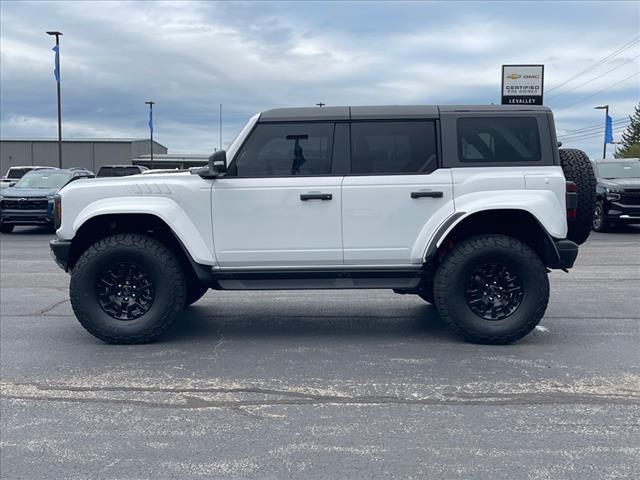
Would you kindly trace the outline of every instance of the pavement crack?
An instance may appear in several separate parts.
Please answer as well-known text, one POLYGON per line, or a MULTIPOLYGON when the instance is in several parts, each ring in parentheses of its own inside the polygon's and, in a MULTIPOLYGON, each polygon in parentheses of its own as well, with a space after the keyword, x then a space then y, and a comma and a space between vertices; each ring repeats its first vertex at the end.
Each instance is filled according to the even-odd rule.
POLYGON ((50 305, 34 313, 26 315, 27 316, 34 316, 43 315, 54 309, 59 306, 68 301, 67 297, 66 299, 61 300, 50 305))

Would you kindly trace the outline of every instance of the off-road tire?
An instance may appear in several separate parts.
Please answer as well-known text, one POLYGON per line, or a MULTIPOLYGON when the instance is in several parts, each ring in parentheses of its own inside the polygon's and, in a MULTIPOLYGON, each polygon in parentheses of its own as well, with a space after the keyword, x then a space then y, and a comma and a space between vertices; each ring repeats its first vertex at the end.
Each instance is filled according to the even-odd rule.
POLYGON ((191 305, 196 302, 204 296, 209 289, 209 287, 204 284, 196 279, 192 279, 187 282, 186 300, 185 305, 187 306, 191 305))
POLYGON ((567 238, 578 244, 584 243, 587 239, 591 231, 596 203, 596 179, 590 159, 583 151, 575 149, 560 149, 559 152, 562 169, 567 180, 575 183, 577 187, 577 206, 576 217, 568 220, 568 231, 567 238))
POLYGON ((70 301, 75 314, 82 326, 93 335, 106 343, 117 344, 134 344, 147 343, 155 340, 167 330, 185 306, 186 284, 183 270, 176 256, 161 242, 142 234, 117 234, 99 240, 82 253, 72 270, 70 286, 70 301), (119 320, 107 314, 99 304, 97 290, 98 279, 102 272, 110 266, 124 261, 133 262, 142 266, 149 274, 155 289, 155 297, 148 311, 135 320, 119 320))
POLYGON ((3 233, 10 233, 13 231, 14 227, 14 225, 10 224, 0 224, 0 232, 3 233))
POLYGON ((528 246, 515 238, 501 235, 481 235, 462 241, 445 257, 436 273, 434 281, 434 290, 435 304, 441 317, 452 330, 469 342, 487 344, 507 344, 520 339, 532 331, 542 318, 546 310, 549 298, 549 282, 544 264, 535 252, 528 246), (491 262, 503 263, 519 277, 523 285, 523 296, 518 308, 509 316, 501 320, 486 320, 472 311, 467 301, 467 290, 472 274, 478 267, 491 262))

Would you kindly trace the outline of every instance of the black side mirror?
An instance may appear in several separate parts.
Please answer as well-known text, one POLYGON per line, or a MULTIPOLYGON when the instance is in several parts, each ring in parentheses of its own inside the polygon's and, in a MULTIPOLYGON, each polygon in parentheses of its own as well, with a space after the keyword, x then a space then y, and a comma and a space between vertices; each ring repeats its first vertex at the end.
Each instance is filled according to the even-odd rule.
POLYGON ((203 178, 210 179, 216 178, 227 171, 226 153, 224 150, 220 150, 213 153, 208 160, 208 166, 198 168, 194 168, 190 170, 192 174, 197 174, 203 178))
POLYGON ((213 153, 209 158, 209 166, 210 170, 218 174, 222 174, 226 173, 227 169, 226 154, 225 150, 220 150, 213 153))

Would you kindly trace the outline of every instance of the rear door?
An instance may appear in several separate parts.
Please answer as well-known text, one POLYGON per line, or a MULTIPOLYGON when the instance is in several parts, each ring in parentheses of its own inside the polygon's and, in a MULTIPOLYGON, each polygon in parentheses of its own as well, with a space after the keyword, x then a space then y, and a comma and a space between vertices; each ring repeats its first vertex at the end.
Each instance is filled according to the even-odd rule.
POLYGON ((437 227, 454 211, 451 170, 439 168, 435 119, 411 120, 351 121, 351 174, 343 180, 343 239, 345 264, 360 265, 405 265, 422 263, 425 245, 437 227))
POLYGON ((227 175, 215 180, 212 190, 212 204, 214 248, 219 265, 223 267, 315 266, 342 264, 341 197, 342 176, 332 174, 332 159, 334 147, 334 122, 278 122, 258 124, 236 156, 227 175))

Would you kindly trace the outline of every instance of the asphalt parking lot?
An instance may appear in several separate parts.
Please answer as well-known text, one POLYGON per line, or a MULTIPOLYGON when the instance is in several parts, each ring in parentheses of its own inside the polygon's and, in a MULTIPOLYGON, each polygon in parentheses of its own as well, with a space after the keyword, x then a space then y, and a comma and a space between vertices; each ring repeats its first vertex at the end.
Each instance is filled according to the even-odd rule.
POLYGON ((211 292, 188 310, 162 343, 138 346, 107 346, 87 334, 76 321, 68 301, 68 277, 50 259, 47 243, 53 235, 37 228, 22 228, 1 237, 0 371, 2 384, 0 473, 3 478, 308 478, 567 479, 637 478, 640 462, 640 227, 628 227, 609 234, 592 234, 571 273, 551 273, 552 297, 549 309, 538 330, 511 346, 481 346, 462 343, 444 328, 433 307, 416 298, 383 291, 211 292))

